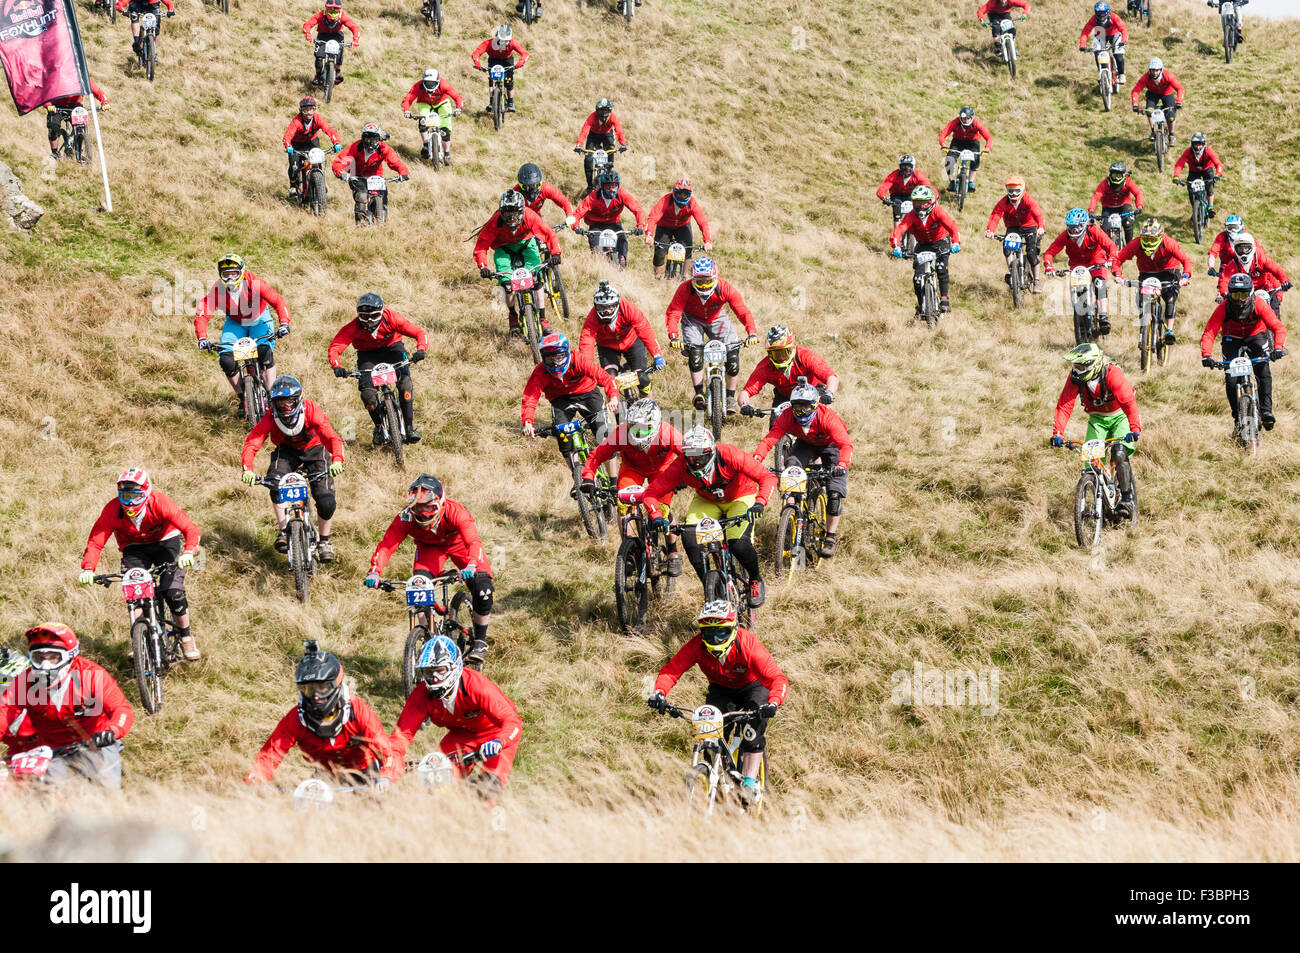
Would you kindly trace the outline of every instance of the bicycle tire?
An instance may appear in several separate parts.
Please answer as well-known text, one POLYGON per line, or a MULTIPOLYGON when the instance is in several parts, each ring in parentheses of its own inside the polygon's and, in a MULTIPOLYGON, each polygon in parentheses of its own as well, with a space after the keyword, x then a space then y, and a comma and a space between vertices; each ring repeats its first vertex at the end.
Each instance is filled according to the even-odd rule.
POLYGON ((505 115, 504 108, 502 86, 494 86, 491 99, 492 117, 495 130, 499 131, 504 122, 505 115))
POLYGON ((1110 111, 1112 105, 1113 89, 1113 81, 1109 73, 1104 73, 1099 76, 1099 88, 1103 103, 1104 111, 1110 111))
POLYGON ((1140 318, 1139 331, 1139 346, 1140 368, 1144 373, 1149 369, 1151 353, 1150 324, 1148 315, 1144 315, 1140 318))
POLYGON ((152 642, 149 622, 142 618, 135 621, 131 626, 130 637, 134 658, 133 664, 136 681, 142 705, 151 716, 161 710, 162 704, 161 678, 152 658, 152 642))
POLYGON ((254 428, 261 419, 263 415, 259 408, 258 393, 262 381, 246 372, 243 374, 242 387, 244 406, 244 415, 245 421, 250 431, 254 428))
POLYGON ((706 404, 709 426, 712 431, 716 441, 721 441, 726 409, 724 383, 721 378, 715 378, 708 383, 706 397, 706 404))
POLYGON ((404 440, 401 430, 401 418, 395 395, 389 393, 384 400, 385 419, 388 432, 389 444, 393 452, 395 467, 399 470, 404 470, 405 465, 404 446, 404 440))
POLYGON ((520 319, 523 323, 527 342, 530 349, 534 365, 541 363, 540 342, 542 338, 539 319, 530 297, 525 297, 520 307, 520 319))
POLYGON ((1096 514, 1096 500, 1099 487, 1097 477, 1091 473, 1086 473, 1080 477, 1076 486, 1074 506, 1074 528, 1078 545, 1082 548, 1089 549, 1099 539, 1102 526, 1105 518, 1103 513, 1099 518, 1096 514))
POLYGON ((926 279, 923 297, 923 316, 928 328, 932 330, 936 328, 939 322, 937 295, 934 279, 931 275, 926 279))
POLYGON ((309 596, 309 562, 305 528, 305 524, 300 520, 295 520, 290 523, 289 544, 289 557, 294 578, 295 593, 299 601, 305 603, 309 596))
POLYGON ((797 567, 793 551, 797 527, 798 508, 793 504, 785 504, 780 512, 775 543, 775 578, 780 580, 793 577, 797 567))
POLYGON ((156 62, 156 51, 153 38, 147 36, 142 44, 144 53, 146 76, 151 83, 154 79, 156 62))
POLYGON ((430 638, 429 630, 424 625, 416 625, 409 630, 404 649, 402 673, 405 695, 409 696, 414 689, 416 681, 415 671, 420 652, 430 638))
POLYGON ((686 773, 685 781, 686 785, 685 799, 688 813, 694 816, 706 817, 711 815, 716 793, 715 787, 710 783, 711 772, 708 764, 701 762, 691 766, 686 773))
POLYGON ((601 534, 600 525, 595 507, 587 495, 580 491, 582 463, 574 463, 572 467, 573 487, 576 493, 578 507, 585 531, 591 539, 598 539, 601 534))
POLYGON ((622 540, 616 557, 614 585, 617 611, 621 628, 625 634, 633 634, 643 628, 647 616, 649 601, 649 584, 639 582, 641 567, 645 557, 644 542, 639 535, 622 540))
POLYGON ((774 455, 774 463, 778 473, 786 468, 788 464, 789 451, 793 445, 793 437, 787 434, 781 437, 775 448, 774 455))
POLYGON ((221 7, 223 14, 229 14, 229 0, 221 0, 221 7))
POLYGON ((1017 74, 1017 55, 1013 39, 1008 39, 1007 43, 1008 53, 1008 63, 1010 78, 1014 80, 1017 74))
POLYGON ((1158 365, 1164 366, 1167 359, 1168 347, 1164 341, 1164 331, 1163 299, 1158 299, 1152 302, 1151 315, 1151 332, 1152 345, 1158 365))
POLYGON ((323 97, 327 105, 331 100, 332 94, 335 82, 335 65, 332 59, 328 59, 323 67, 322 83, 323 87, 323 97))
POLYGON ((309 204, 314 215, 323 216, 327 209, 327 190, 323 170, 313 170, 308 177, 308 188, 309 204))
POLYGON ((757 632, 757 611, 749 605, 748 598, 750 579, 745 568, 733 559, 729 559, 733 582, 737 590, 737 598, 736 602, 738 623, 753 632, 757 632))
POLYGON ((109 17, 111 25, 116 23, 117 15, 116 4, 110 0, 109 5, 109 17))
POLYGON ((959 212, 963 210, 967 190, 969 182, 968 172, 964 169, 959 173, 956 192, 957 208, 959 212))
POLYGON ((1018 310, 1022 307, 1023 303, 1022 270, 1018 258, 1013 257, 1009 263, 1009 278, 1013 303, 1013 307, 1018 310))
POLYGON ((1155 130, 1155 142, 1154 147, 1155 151, 1157 168, 1160 173, 1164 171, 1166 147, 1165 131, 1159 128, 1155 130))
POLYGON ((1248 390, 1243 387, 1239 392, 1239 431, 1245 448, 1249 456, 1257 455, 1260 442, 1260 432, 1261 428, 1256 399, 1252 388, 1248 390))
POLYGON ((566 290, 558 266, 549 266, 552 289, 550 296, 553 301, 558 301, 559 310, 566 322, 570 320, 570 308, 566 290))
POLYGON ((1230 65, 1232 63, 1235 47, 1235 23, 1231 28, 1225 17, 1223 24, 1224 47, 1226 64, 1230 65))
POLYGON ((810 489, 806 505, 805 548, 805 566, 810 569, 816 569, 822 560, 821 552, 826 533, 826 493, 820 486, 810 489))
POLYGON ((1202 244, 1205 221, 1204 203, 1199 200, 1193 201, 1193 214, 1192 219, 1194 238, 1196 244, 1202 244))

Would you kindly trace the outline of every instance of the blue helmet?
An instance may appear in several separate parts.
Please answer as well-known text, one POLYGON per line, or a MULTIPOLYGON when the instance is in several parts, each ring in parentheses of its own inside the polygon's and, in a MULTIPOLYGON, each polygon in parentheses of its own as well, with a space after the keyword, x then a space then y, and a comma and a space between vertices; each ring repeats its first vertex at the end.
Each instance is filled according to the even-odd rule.
POLYGON ((1225 221, 1225 230, 1231 233, 1240 231, 1244 228, 1244 224, 1242 218, 1239 214, 1230 214, 1225 221))
POLYGON ((566 336, 557 332, 552 332, 544 337, 539 347, 542 357, 542 362, 547 372, 557 377, 562 377, 570 367, 571 361, 571 345, 566 336))
POLYGON ((271 387, 269 397, 275 419, 282 429, 292 430, 298 426, 303 416, 303 389, 297 378, 289 375, 284 375, 276 378, 271 387))
POLYGON ((1110 10, 1109 4, 1105 2, 1097 2, 1094 7, 1094 14, 1109 14, 1110 10))
POLYGON ((1067 232, 1071 238, 1078 239, 1084 234, 1090 219, 1089 213, 1084 208, 1073 208, 1068 211, 1065 218, 1065 223, 1067 232))
POLYGON ((455 695, 463 668, 463 660, 457 645, 449 638, 441 635, 432 639, 423 646, 415 666, 417 678, 424 683, 432 697, 444 699, 455 695))

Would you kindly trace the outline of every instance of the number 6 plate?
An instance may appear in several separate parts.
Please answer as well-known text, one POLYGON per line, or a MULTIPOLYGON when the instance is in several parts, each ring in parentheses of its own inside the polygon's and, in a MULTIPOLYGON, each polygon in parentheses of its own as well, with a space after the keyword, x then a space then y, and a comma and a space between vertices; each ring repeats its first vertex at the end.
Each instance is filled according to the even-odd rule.
POLYGON ((708 545, 714 543, 721 543, 724 535, 721 525, 715 520, 711 518, 703 518, 696 526, 696 537, 698 545, 708 545))

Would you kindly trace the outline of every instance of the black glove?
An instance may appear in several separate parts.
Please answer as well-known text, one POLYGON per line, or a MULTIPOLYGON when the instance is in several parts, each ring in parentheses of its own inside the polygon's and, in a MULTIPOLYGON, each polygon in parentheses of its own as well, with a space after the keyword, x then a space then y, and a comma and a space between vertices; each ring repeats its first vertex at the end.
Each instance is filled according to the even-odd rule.
POLYGON ((1141 112, 1141 108, 1135 105, 1131 108, 1134 113, 1138 113, 1141 112))
POLYGON ((746 404, 740 406, 740 412, 742 416, 751 417, 756 415, 757 411, 751 404, 746 404))
POLYGON ((820 402, 827 405, 832 404, 835 396, 824 387, 819 387, 818 389, 820 397, 820 402))
POLYGON ((288 324, 280 324, 276 331, 276 338, 282 338, 286 336, 290 333, 290 328, 288 324))
POLYGON ((398 176, 397 181, 402 182, 409 181, 410 177, 409 174, 402 174, 398 176))
POLYGON ((559 266, 561 263, 561 253, 551 253, 548 260, 548 264, 554 266, 559 266))
POLYGON ((764 504, 756 502, 748 509, 748 515, 751 521, 756 521, 762 514, 764 510, 764 504))
POLYGON ((1213 368, 1215 363, 1212 357, 1207 355, 1202 357, 1201 362, 1203 367, 1209 368, 1213 368))
POLYGON ((595 494, 596 486, 595 480, 585 478, 581 480, 579 488, 582 493, 589 495, 595 494))
POLYGON ((847 468, 838 464, 832 468, 832 478, 838 479, 844 477, 847 473, 847 468))
POLYGON ((621 145, 618 151, 621 153, 626 152, 628 148, 626 145, 621 145))
POLYGON ((105 748, 112 745, 117 741, 116 736, 113 730, 110 729, 94 733, 90 739, 94 748, 105 748))
POLYGON ((778 706, 770 702, 762 703, 758 708, 758 712, 759 716, 766 720, 774 717, 778 710, 778 706))
POLYGON ((332 367, 335 378, 343 378, 347 377, 349 373, 348 369, 341 366, 332 367))
POLYGON ((479 270, 481 277, 485 278, 489 278, 493 277, 493 271, 486 267, 481 267, 479 270))
POLYGON ((1293 284, 1289 281, 1285 281, 1280 285, 1278 290, 1283 292, 1291 290, 1293 284))
POLYGON ((198 340, 198 349, 201 351, 207 351, 212 349, 212 344, 208 338, 205 337, 198 340))
POLYGON ((411 363, 417 363, 424 360, 426 357, 426 351, 421 349, 414 352, 411 357, 411 363))
POLYGON ((661 714, 667 712, 668 703, 666 697, 663 693, 656 691, 648 698, 647 703, 651 709, 661 714))
POLYGON ((645 229, 640 227, 633 228, 632 234, 636 236, 640 236, 645 234, 645 229))
POLYGON ((580 154, 583 152, 582 148, 580 147, 575 146, 573 150, 575 153, 580 154))
POLYGON ((1270 361, 1279 361, 1286 353, 1285 349, 1274 349, 1270 355, 1270 361))

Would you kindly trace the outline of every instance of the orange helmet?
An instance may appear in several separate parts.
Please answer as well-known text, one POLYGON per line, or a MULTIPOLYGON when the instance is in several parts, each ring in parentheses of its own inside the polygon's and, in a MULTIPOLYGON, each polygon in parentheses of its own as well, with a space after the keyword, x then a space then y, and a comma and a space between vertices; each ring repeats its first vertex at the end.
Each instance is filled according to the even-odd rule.
POLYGON ((1020 199, 1024 192, 1026 186, 1023 177, 1016 175, 1008 177, 1005 183, 1005 187, 1008 198, 1014 201, 1020 199))

